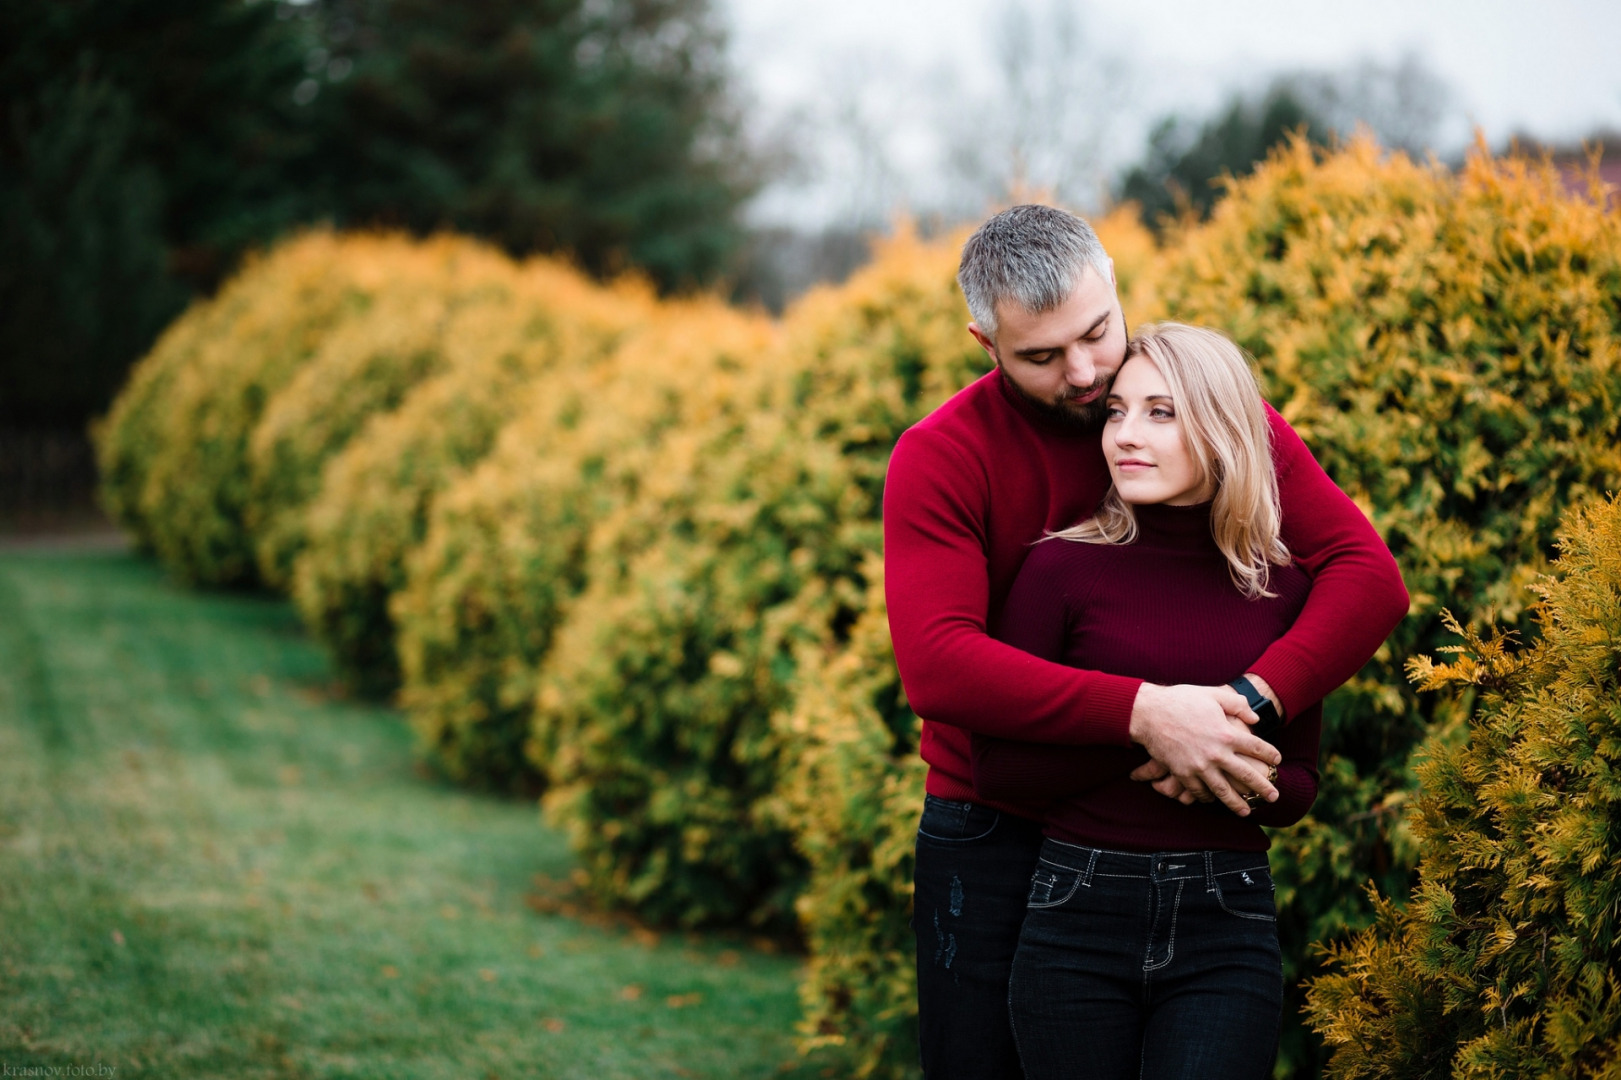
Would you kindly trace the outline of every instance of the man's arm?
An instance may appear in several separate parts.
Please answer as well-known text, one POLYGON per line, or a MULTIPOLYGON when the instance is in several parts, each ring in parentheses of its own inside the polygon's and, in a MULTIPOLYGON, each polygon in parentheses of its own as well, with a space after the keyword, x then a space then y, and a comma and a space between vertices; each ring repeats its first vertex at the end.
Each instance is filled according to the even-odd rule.
POLYGON ((913 428, 902 436, 891 458, 884 495, 885 592, 896 660, 910 705, 922 717, 982 734, 1036 743, 1130 745, 1130 717, 1141 681, 1067 667, 993 639, 987 631, 990 585, 985 527, 990 499, 984 471, 937 434, 913 428))
POLYGON ((1394 558, 1362 512, 1326 474, 1303 442, 1282 417, 1268 407, 1282 508, 1282 538, 1295 559, 1312 576, 1312 591, 1290 630, 1272 644, 1250 670, 1267 685, 1287 718, 1319 700, 1353 676, 1371 657, 1408 611, 1409 598, 1394 558))
POLYGON ((914 428, 902 436, 891 459, 884 495, 885 589, 896 660, 910 704, 921 717, 986 735, 1036 743, 1123 746, 1139 743, 1179 775, 1199 779, 1237 813, 1248 809, 1226 782, 1226 776, 1253 782, 1252 789, 1271 791, 1263 770, 1280 759, 1275 748, 1228 721, 1228 714, 1254 719, 1240 695, 1230 688, 1165 687, 1046 661, 991 638, 987 632, 990 583, 985 528, 990 500, 984 470, 935 433, 914 428))

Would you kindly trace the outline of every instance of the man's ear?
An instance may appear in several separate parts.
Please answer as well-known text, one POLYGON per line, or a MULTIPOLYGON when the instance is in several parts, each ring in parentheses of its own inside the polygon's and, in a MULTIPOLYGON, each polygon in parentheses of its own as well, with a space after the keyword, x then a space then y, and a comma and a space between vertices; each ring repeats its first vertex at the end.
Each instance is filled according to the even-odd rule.
POLYGON ((986 334, 978 324, 971 322, 967 328, 969 332, 985 351, 994 363, 998 362, 994 343, 990 336, 986 334))

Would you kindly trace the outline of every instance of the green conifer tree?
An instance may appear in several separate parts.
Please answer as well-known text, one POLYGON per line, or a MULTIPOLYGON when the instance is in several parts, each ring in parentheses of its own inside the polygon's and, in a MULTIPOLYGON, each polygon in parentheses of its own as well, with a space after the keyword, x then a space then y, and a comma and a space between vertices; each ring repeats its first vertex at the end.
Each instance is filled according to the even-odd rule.
POLYGON ((1418 882, 1405 906, 1379 899, 1377 924, 1330 953, 1330 973, 1314 981, 1307 1002, 1312 1021, 1334 1051, 1326 1072, 1343 1080, 1383 1078, 1592 1078, 1621 1076, 1621 636, 1621 501, 1613 497, 1567 514, 1555 573, 1537 584, 1539 642, 1519 650, 1507 634, 1482 635, 1451 624, 1466 640, 1451 664, 1415 658, 1408 670, 1422 690, 1453 688, 1462 705, 1478 695, 1478 707, 1462 737, 1440 732, 1419 769, 1421 790, 1409 820, 1422 850, 1418 882))

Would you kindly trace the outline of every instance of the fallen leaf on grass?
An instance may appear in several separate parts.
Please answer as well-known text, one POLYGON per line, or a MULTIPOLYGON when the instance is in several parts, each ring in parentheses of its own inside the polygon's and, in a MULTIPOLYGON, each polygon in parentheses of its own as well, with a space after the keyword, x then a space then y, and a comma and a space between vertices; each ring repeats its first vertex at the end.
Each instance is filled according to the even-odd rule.
POLYGON ((643 993, 643 987, 637 984, 632 984, 626 986, 620 990, 619 996, 623 1001, 632 1002, 639 1000, 643 993))
POLYGON ((738 965, 740 961, 740 955, 737 950, 731 949, 722 950, 717 956, 716 961, 720 967, 734 967, 738 965))
POLYGON ((393 965, 384 965, 381 969, 381 973, 383 977, 392 979, 400 976, 399 969, 393 965))
POLYGON ((537 943, 530 946, 528 950, 529 957, 539 959, 545 955, 545 950, 543 946, 537 943))
POLYGON ((698 992, 692 992, 685 994, 669 995, 664 1002, 669 1008, 676 1009, 695 1006, 702 1002, 702 994, 698 992))
POLYGON ((542 1026, 546 1031, 555 1033, 563 1031, 566 1026, 565 1022, 561 1019, 555 1018, 546 1018, 542 1020, 542 1026))
POLYGON ((120 930, 115 928, 111 933, 111 939, 114 944, 121 947, 125 945, 125 939, 120 930))
POLYGON ((654 948, 660 943, 661 937, 656 931, 643 927, 638 927, 632 930, 632 938, 639 944, 646 948, 654 948))
POLYGON ((479 977, 486 982, 494 982, 497 978, 497 972, 492 969, 485 968, 479 970, 479 977))
POLYGON ((454 920, 460 917, 459 909, 454 905, 450 904, 446 904, 441 907, 440 912, 441 916, 448 920, 454 920))

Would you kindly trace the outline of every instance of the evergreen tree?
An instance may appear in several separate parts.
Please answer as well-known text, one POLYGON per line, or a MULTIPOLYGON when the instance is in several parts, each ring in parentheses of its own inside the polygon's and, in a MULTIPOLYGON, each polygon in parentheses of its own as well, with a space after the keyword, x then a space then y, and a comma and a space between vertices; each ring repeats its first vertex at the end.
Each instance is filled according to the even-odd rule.
POLYGON ((1480 704, 1462 739, 1444 733, 1433 740, 1411 824, 1422 850, 1418 883, 1404 907, 1380 900, 1377 923, 1347 945, 1330 950, 1331 973, 1315 981, 1308 1002, 1313 1021, 1335 1052, 1326 1071, 1336 1078, 1613 1078, 1621 1064, 1621 695, 1621 501, 1611 498, 1568 515, 1555 575, 1538 585, 1540 641, 1517 652, 1503 636, 1484 637, 1451 624, 1466 640, 1453 664, 1414 660, 1409 671, 1423 689, 1455 688, 1462 706, 1479 694, 1480 704))
POLYGON ((1183 119, 1172 115, 1161 120, 1152 131, 1146 161, 1128 171, 1119 189, 1122 200, 1138 203, 1144 224, 1157 229, 1165 217, 1190 212, 1204 219, 1220 195, 1219 178, 1244 175, 1297 130, 1320 144, 1326 139, 1327 130, 1287 84, 1279 82, 1258 101, 1235 97, 1220 114, 1196 128, 1183 119))
POLYGON ((301 223, 329 221, 342 227, 394 226, 422 233, 449 227, 492 239, 516 255, 548 250, 571 255, 597 274, 642 268, 667 290, 713 279, 725 270, 742 237, 735 214, 752 181, 728 95, 723 39, 704 0, 72 0, 0 6, 0 329, 0 423, 75 423, 104 406, 125 370, 191 293, 209 293, 246 253, 301 223))

